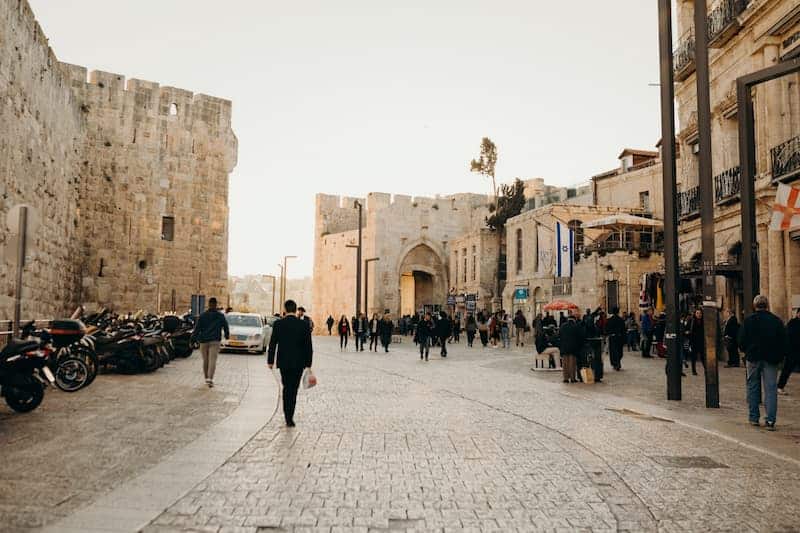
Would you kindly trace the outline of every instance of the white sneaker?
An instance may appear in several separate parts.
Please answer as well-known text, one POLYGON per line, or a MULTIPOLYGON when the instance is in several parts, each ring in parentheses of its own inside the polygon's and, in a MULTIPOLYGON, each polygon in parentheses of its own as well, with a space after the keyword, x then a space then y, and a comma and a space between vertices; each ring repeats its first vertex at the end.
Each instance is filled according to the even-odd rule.
POLYGON ((777 391, 779 395, 788 395, 788 394, 784 389, 780 388, 778 388, 777 391))

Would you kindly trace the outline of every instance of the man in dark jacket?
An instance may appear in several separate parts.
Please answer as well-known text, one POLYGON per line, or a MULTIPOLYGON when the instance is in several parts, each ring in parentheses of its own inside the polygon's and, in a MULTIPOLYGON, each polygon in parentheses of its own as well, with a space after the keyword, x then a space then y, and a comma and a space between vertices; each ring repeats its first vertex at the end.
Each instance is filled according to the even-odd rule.
POLYGON ((283 393, 283 407, 287 427, 295 427, 294 416, 297 394, 304 369, 312 367, 313 350, 310 329, 303 321, 295 316, 297 305, 293 300, 287 300, 284 305, 286 316, 274 323, 268 351, 268 366, 271 370, 277 362, 281 374, 283 393))
POLYGON ((354 319, 352 328, 356 344, 356 351, 364 351, 364 346, 369 330, 369 323, 364 313, 363 312, 359 314, 358 318, 354 319))
POLYGON ((420 355, 420 360, 423 360, 423 353, 425 361, 428 361, 431 339, 434 334, 434 325, 431 319, 431 314, 426 312, 423 318, 417 321, 415 332, 415 341, 419 345, 420 355))
POLYGON ((786 332, 783 322, 769 311, 769 302, 766 296, 758 295, 753 302, 755 312, 746 318, 739 332, 739 344, 745 353, 747 372, 747 397, 749 408, 749 420, 751 425, 758 426, 760 418, 760 409, 762 382, 764 387, 765 423, 767 430, 775 431, 777 411, 777 366, 784 358, 787 349, 786 332))
POLYGON ((229 338, 229 328, 226 317, 217 309, 217 299, 213 297, 209 299, 207 310, 201 314, 193 331, 192 336, 193 340, 200 343, 200 347, 203 363, 203 368, 206 384, 209 388, 213 387, 213 380, 215 372, 216 362, 219 351, 223 331, 225 339, 229 338))
POLYGON ((621 360, 623 356, 623 351, 626 335, 626 326, 624 321, 619 315, 619 307, 614 307, 611 311, 611 317, 607 320, 605 333, 608 337, 609 347, 609 357, 613 368, 617 371, 621 370, 621 360))
MULTIPOLYGON (((389 352, 388 348, 391 343, 394 325, 389 314, 385 314, 383 318, 379 321, 377 333, 378 334, 382 345, 387 353, 389 352)), ((377 350, 377 344, 376 346, 376 352, 377 350)))
POLYGON ((795 316, 787 324, 788 350, 786 359, 778 383, 778 394, 786 394, 784 389, 791 374, 800 362, 800 307, 795 310, 795 316))
POLYGON ((727 309, 725 313, 726 315, 726 320, 723 333, 723 339, 728 355, 728 362, 725 367, 739 367, 740 365, 738 340, 739 324, 736 316, 731 309, 727 309))
POLYGON ((564 383, 573 383, 578 381, 577 376, 577 358, 583 349, 585 341, 585 335, 583 327, 579 319, 579 311, 575 310, 570 315, 566 322, 562 325, 559 332, 560 342, 560 350, 562 361, 562 373, 564 383))
POLYGON ((329 336, 332 335, 332 329, 335 322, 334 318, 330 314, 326 321, 327 328, 329 332, 329 336))
POLYGON ((440 312, 440 317, 435 326, 436 330, 436 335, 439 339, 441 346, 441 351, 440 353, 441 357, 447 357, 447 340, 451 334, 451 326, 445 311, 440 312))

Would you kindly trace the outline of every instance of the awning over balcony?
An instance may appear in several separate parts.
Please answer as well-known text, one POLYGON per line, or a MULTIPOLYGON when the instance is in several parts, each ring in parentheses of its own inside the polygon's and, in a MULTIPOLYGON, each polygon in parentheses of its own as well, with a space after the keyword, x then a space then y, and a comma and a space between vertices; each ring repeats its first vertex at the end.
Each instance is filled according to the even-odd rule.
POLYGON ((627 214, 617 214, 586 222, 582 224, 582 228, 599 229, 606 229, 620 231, 635 229, 641 229, 652 228, 659 229, 663 228, 663 221, 653 219, 627 214))

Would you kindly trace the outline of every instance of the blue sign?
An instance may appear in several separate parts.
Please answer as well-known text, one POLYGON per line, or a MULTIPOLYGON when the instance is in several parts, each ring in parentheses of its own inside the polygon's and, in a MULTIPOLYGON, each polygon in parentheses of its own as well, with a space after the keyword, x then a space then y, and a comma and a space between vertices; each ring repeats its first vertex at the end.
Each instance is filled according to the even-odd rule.
POLYGON ((516 288, 514 294, 514 300, 526 300, 528 297, 529 293, 529 289, 527 288, 516 288))

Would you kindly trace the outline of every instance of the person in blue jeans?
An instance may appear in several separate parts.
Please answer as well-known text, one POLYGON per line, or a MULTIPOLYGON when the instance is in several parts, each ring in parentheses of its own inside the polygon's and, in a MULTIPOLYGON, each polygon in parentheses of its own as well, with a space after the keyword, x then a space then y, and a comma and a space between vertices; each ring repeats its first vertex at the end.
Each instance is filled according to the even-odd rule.
POLYGON ((782 320, 769 311, 769 302, 766 296, 758 295, 753 302, 755 312, 746 318, 739 332, 739 344, 745 353, 747 373, 747 398, 749 409, 749 423, 754 426, 760 426, 760 403, 762 396, 762 386, 766 414, 765 425, 767 430, 775 431, 777 412, 777 386, 778 366, 784 358, 787 351, 787 341, 786 330, 782 320))

